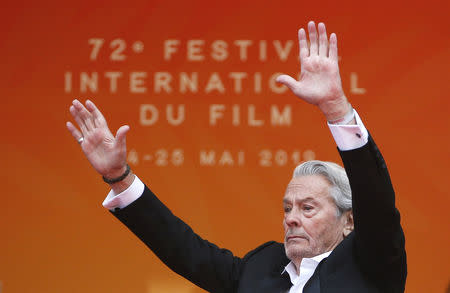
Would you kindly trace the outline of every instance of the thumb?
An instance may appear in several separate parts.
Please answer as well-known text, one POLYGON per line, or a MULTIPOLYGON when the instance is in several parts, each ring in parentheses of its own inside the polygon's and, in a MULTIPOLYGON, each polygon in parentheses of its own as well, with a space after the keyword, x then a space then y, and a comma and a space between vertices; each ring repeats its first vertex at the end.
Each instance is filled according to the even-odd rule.
POLYGON ((276 81, 286 86, 292 91, 294 92, 298 85, 298 81, 291 77, 292 76, 286 75, 281 75, 276 78, 276 81))
POLYGON ((128 125, 123 125, 125 126, 122 126, 117 130, 115 140, 116 138, 116 144, 122 146, 126 145, 126 135, 130 128, 128 125))

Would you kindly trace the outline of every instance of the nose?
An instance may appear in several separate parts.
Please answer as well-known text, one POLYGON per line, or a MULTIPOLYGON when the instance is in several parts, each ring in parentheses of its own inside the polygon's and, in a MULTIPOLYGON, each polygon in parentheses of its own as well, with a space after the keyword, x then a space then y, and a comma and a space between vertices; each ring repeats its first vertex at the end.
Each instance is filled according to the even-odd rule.
POLYGON ((287 214, 285 216, 285 222, 288 227, 297 227, 301 226, 301 222, 300 218, 296 214, 294 210, 292 210, 287 214))

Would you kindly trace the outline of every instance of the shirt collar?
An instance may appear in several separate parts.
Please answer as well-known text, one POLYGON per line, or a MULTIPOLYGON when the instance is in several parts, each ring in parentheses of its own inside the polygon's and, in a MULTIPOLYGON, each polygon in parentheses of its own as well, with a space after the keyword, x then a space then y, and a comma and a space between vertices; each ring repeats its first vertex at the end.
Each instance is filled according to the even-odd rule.
MULTIPOLYGON (((322 254, 315 256, 311 258, 303 258, 300 267, 301 268, 304 266, 311 266, 315 269, 322 260, 330 255, 332 251, 329 251, 322 254)), ((283 274, 287 271, 289 275, 297 274, 296 270, 295 265, 291 260, 285 267, 281 274, 283 274)))

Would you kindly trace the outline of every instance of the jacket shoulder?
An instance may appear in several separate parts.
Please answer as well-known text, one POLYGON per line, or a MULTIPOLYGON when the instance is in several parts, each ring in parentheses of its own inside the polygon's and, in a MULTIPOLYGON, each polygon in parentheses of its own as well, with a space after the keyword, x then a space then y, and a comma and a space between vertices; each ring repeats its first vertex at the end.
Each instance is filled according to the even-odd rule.
POLYGON ((275 292, 286 291, 290 288, 291 283, 287 275, 282 273, 289 260, 286 256, 284 246, 283 244, 273 241, 269 241, 257 247, 245 255, 243 259, 243 263, 239 280, 239 292, 275 292))
POLYGON ((279 253, 281 250, 284 254, 284 245, 281 243, 274 241, 269 241, 262 244, 246 254, 243 259, 249 259, 260 253, 268 254, 275 253, 279 253))
POLYGON ((256 267, 262 266, 268 269, 273 270, 279 271, 281 272, 284 268, 290 261, 287 257, 285 253, 284 244, 277 242, 273 241, 269 241, 259 246, 245 255, 243 259, 244 266, 248 267, 252 267, 258 271, 262 269, 256 267))

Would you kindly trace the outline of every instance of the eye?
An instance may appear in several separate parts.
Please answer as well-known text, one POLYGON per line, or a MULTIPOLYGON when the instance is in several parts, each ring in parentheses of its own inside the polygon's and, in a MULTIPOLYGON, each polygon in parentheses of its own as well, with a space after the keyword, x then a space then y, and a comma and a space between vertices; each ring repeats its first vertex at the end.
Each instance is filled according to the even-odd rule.
POLYGON ((313 210, 314 207, 309 205, 304 205, 303 208, 305 211, 309 211, 313 210))
POLYGON ((292 208, 289 206, 284 206, 284 212, 286 213, 290 212, 292 208))

